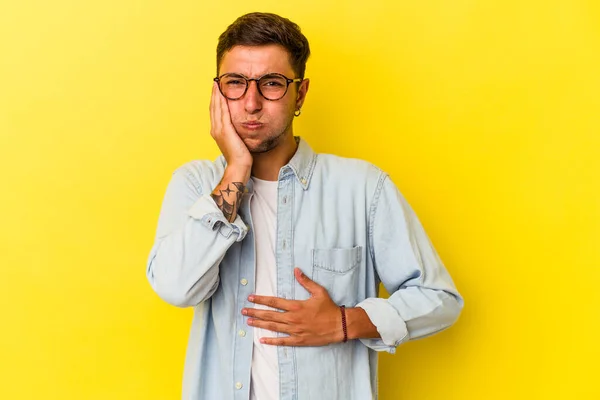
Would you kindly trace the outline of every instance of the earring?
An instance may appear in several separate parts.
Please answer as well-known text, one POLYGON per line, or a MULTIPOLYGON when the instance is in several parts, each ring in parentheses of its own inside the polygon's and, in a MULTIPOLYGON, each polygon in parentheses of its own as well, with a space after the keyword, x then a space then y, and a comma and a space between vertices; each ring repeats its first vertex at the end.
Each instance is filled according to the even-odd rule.
POLYGON ((301 109, 297 109, 294 113, 294 116, 298 117, 298 115, 299 117, 301 113, 301 109))

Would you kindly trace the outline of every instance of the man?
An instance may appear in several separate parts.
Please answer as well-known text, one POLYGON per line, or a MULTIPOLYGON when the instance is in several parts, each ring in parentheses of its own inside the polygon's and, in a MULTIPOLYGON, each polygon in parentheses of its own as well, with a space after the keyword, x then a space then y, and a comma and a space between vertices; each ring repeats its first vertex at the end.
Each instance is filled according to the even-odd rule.
POLYGON ((217 71, 210 104, 211 134, 223 154, 215 161, 193 161, 176 170, 168 186, 161 211, 155 243, 148 259, 147 276, 154 290, 166 301, 180 307, 194 306, 194 316, 185 365, 183 398, 197 400, 310 400, 363 400, 377 397, 377 351, 394 352, 397 346, 409 340, 424 337, 449 327, 459 315, 464 303, 412 210, 384 171, 363 161, 314 153, 306 142, 293 134, 293 118, 299 116, 309 88, 309 80, 304 78, 305 64, 310 52, 308 42, 295 23, 273 14, 254 13, 241 16, 220 36, 217 51, 217 71), (390 294, 389 299, 377 298, 380 281, 390 294))

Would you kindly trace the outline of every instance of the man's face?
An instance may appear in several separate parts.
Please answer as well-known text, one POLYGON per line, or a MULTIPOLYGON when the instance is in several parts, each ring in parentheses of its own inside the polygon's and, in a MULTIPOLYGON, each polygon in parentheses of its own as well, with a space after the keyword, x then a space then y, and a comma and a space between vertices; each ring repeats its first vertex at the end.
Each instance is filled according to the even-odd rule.
MULTIPOLYGON (((233 125, 251 153, 262 153, 273 149, 285 139, 288 134, 292 135, 292 125, 294 111, 302 106, 308 87, 308 79, 301 83, 299 89, 297 83, 291 83, 284 97, 275 101, 270 101, 261 96, 254 81, 250 82, 247 91, 244 96, 237 100, 227 100, 233 125)), ((248 78, 258 78, 268 73, 279 73, 291 79, 297 78, 289 62, 289 54, 283 47, 276 45, 266 46, 236 46, 224 54, 219 71, 219 76, 228 73, 234 73, 243 75, 248 78)))

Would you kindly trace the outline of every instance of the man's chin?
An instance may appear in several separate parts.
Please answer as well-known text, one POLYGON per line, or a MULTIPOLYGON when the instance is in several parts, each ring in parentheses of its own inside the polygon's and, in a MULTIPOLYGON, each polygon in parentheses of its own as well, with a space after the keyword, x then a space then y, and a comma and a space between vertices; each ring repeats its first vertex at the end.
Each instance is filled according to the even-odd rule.
POLYGON ((251 154, 259 154, 266 153, 272 150, 276 147, 276 143, 266 142, 261 142, 259 143, 253 142, 250 144, 245 142, 246 145, 248 149, 251 154))
POLYGON ((260 154, 268 152, 272 150, 277 147, 278 143, 277 138, 261 139, 255 138, 251 138, 245 137, 247 138, 241 138, 251 154, 260 154))

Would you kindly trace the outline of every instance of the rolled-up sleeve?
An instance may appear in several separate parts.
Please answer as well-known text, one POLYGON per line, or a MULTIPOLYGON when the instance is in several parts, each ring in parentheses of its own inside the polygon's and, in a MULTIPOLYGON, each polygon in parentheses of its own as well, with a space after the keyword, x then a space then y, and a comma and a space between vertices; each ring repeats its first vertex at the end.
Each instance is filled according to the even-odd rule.
POLYGON ((397 346, 407 341, 425 337, 450 327, 458 318, 465 303, 425 232, 422 225, 408 203, 387 175, 383 173, 376 191, 371 208, 369 227, 370 255, 378 277, 390 295, 388 299, 378 298, 368 298, 356 305, 365 311, 380 334, 381 339, 360 339, 362 343, 374 350, 394 353, 397 346))
POLYGON ((212 198, 209 193, 205 193, 189 170, 184 166, 175 171, 167 188, 161 209, 155 241, 148 258, 146 274, 153 289, 160 297, 169 303, 181 307, 194 306, 212 296, 219 284, 219 265, 229 248, 237 241, 243 240, 249 230, 239 215, 232 224, 227 220, 212 198))
POLYGON ((247 233, 248 229, 246 224, 245 224, 238 213, 235 220, 231 223, 227 220, 210 195, 206 194, 199 198, 188 211, 188 215, 200 221, 211 230, 216 230, 226 238, 228 238, 234 233, 237 242, 243 240, 247 233))

